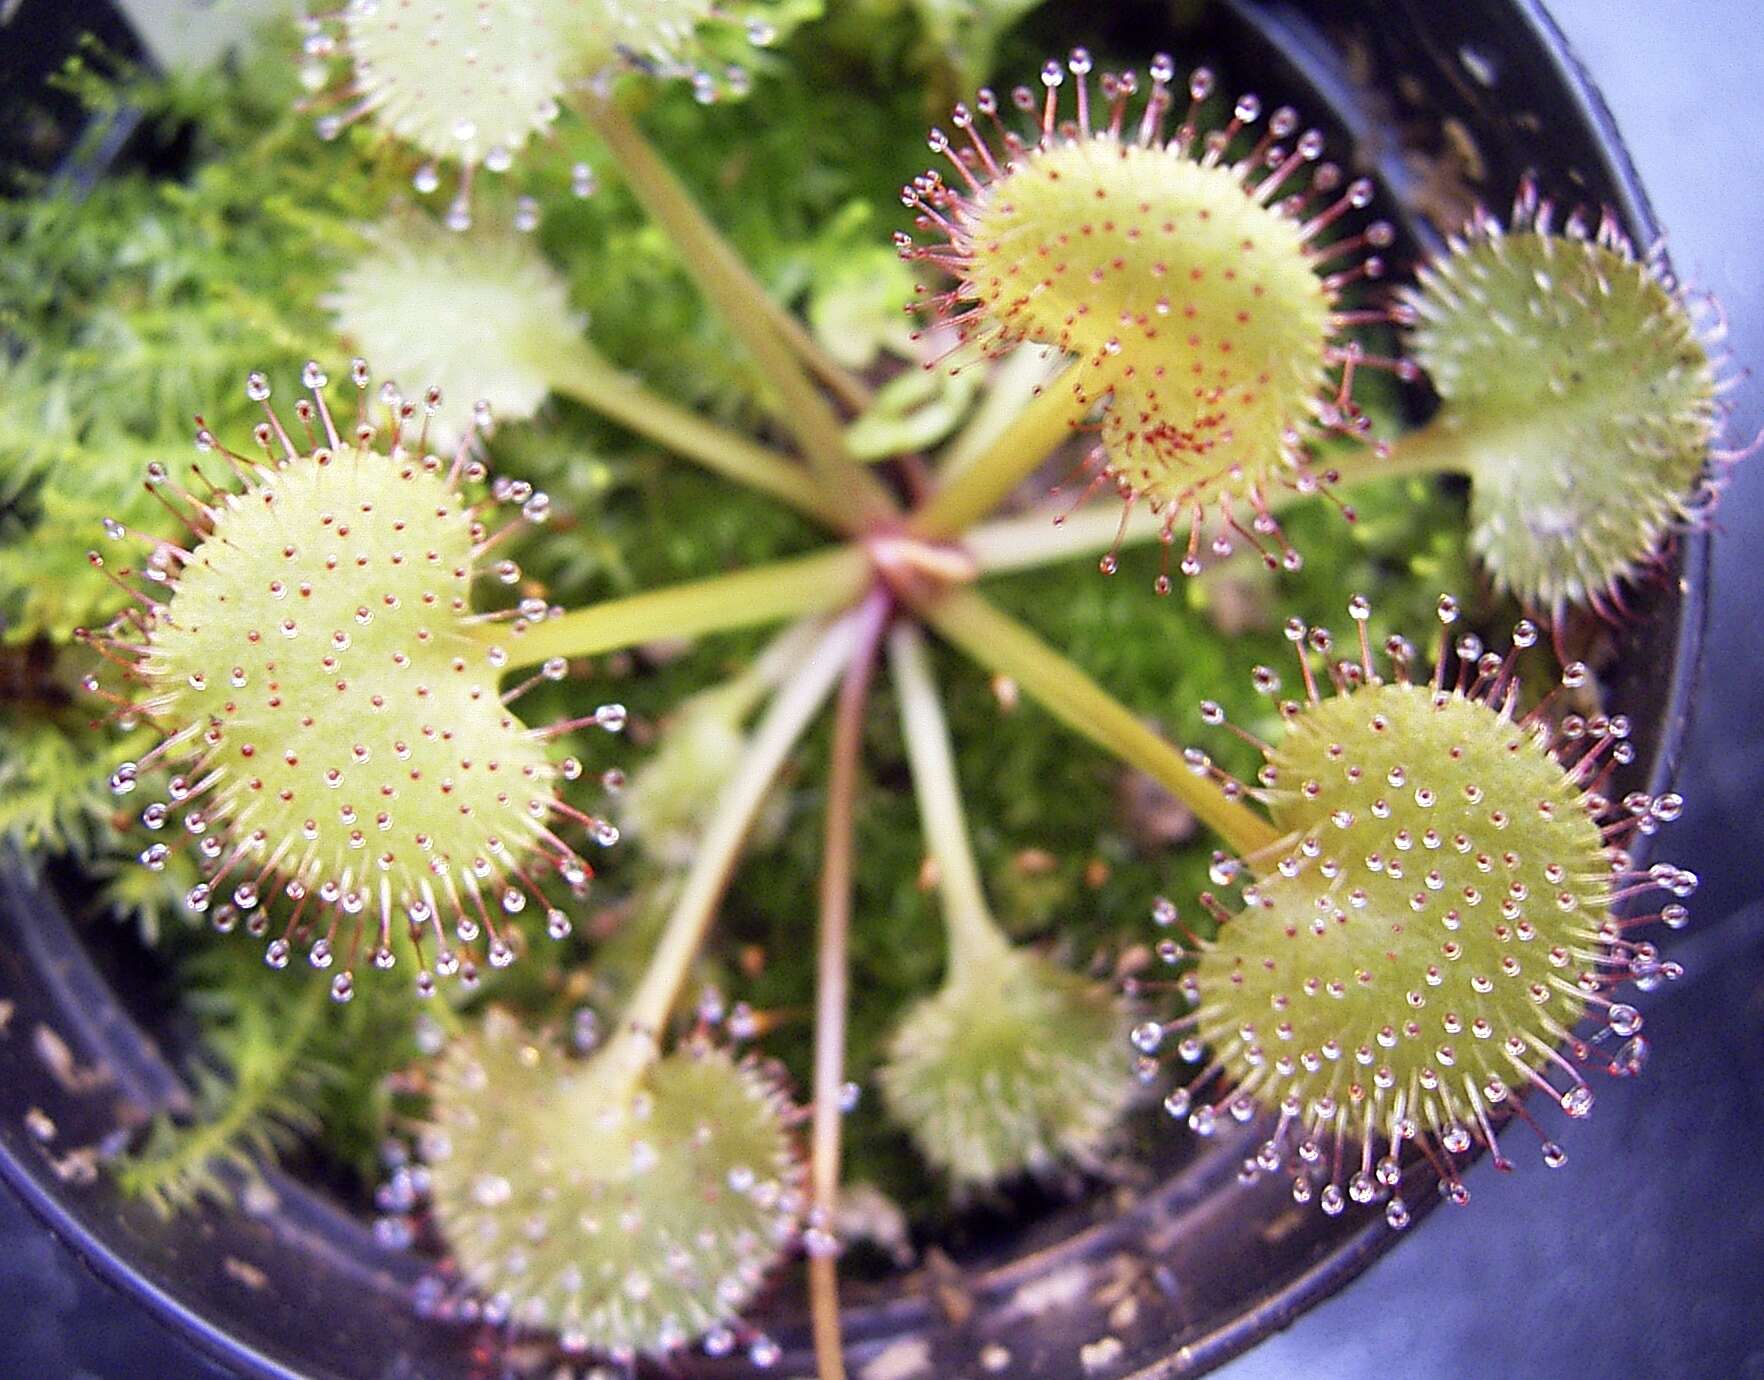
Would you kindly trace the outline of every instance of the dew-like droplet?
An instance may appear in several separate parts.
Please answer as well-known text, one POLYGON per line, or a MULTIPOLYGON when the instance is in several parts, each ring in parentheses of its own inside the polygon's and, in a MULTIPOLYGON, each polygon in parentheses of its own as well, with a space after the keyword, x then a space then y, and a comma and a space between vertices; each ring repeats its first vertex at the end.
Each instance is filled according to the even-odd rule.
POLYGON ((1612 1074, 1619 1077, 1638 1077, 1644 1070, 1652 1048, 1644 1036, 1637 1035, 1624 1042, 1613 1056, 1609 1067, 1612 1074))
POLYGON ((504 1205, 513 1195, 513 1186, 509 1179, 499 1174, 486 1172, 476 1175, 471 1183, 469 1191, 472 1201, 481 1207, 488 1209, 504 1205))
POLYGON ((1607 1012, 1607 1021, 1612 1032, 1621 1038, 1627 1038, 1638 1033, 1643 1025, 1643 1017, 1637 1009, 1627 1004, 1618 1003, 1611 1006, 1607 1012))

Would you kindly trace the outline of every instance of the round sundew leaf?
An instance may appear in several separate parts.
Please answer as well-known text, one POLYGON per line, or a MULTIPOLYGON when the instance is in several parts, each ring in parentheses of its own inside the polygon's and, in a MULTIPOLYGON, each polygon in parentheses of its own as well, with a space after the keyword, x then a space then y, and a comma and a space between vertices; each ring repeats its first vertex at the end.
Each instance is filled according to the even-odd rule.
POLYGON ((553 1045, 533 1039, 509 1017, 491 1012, 480 1030, 450 1045, 435 1078, 432 1126, 422 1139, 430 1154, 433 1214, 467 1281, 520 1325, 558 1332, 568 1344, 616 1353, 665 1353, 733 1319, 795 1237, 799 1168, 785 1124, 786 1099, 752 1067, 710 1047, 690 1046, 651 1065, 633 1089, 596 1059, 569 1061, 553 1045))
POLYGON ((1657 553, 1665 536, 1691 519, 1702 496, 1702 475, 1716 432, 1716 371, 1676 288, 1612 234, 1593 240, 1523 230, 1475 234, 1429 268, 1410 300, 1418 319, 1412 342, 1414 357, 1429 373, 1445 404, 1434 426, 1457 446, 1460 466, 1473 477, 1470 543, 1499 586, 1544 612, 1598 598, 1631 577, 1657 553))
POLYGON ((326 303, 346 341, 376 364, 383 375, 411 386, 432 385, 441 389, 442 409, 430 422, 431 443, 448 448, 467 428, 474 403, 486 401, 499 422, 531 418, 549 393, 556 368, 585 351, 586 318, 570 306, 567 286, 529 236, 509 229, 475 228, 461 234, 413 212, 382 224, 370 235, 370 246, 342 276, 326 303))
POLYGON ((960 975, 907 1011, 891 1038, 879 1079, 889 1111, 910 1130, 923 1156, 961 1185, 986 1185, 1026 1170, 1045 1171, 1061 1159, 1093 1157, 1104 1144, 1130 1097, 1132 1087, 1121 1013, 1108 991, 1036 955, 1001 949, 1002 957, 983 971, 960 975))
MULTIPOLYGON (((225 455, 244 485, 187 495, 161 463, 149 466, 149 485, 186 518, 187 545, 156 543, 143 570, 145 593, 92 641, 128 668, 127 696, 107 696, 154 729, 158 742, 112 775, 111 790, 126 797, 150 782, 156 796, 138 808, 151 840, 140 860, 156 872, 187 848, 202 875, 185 902, 227 931, 246 913, 252 934, 280 925, 264 956, 274 968, 288 964, 293 943, 310 939, 314 967, 342 961, 332 994, 348 1001, 357 960, 394 967, 399 936, 408 934, 420 958, 419 991, 433 990, 429 961, 441 975, 475 972, 476 950, 456 951, 485 931, 490 964, 504 967, 518 951, 495 917, 523 912, 553 869, 576 888, 592 871, 551 828, 565 808, 557 788, 580 771, 574 760, 550 761, 551 729, 529 730, 498 688, 504 659, 488 638, 473 595, 479 577, 518 582, 516 563, 485 554, 507 528, 494 529, 497 503, 520 504, 504 521, 544 521, 549 502, 523 482, 497 481, 487 501, 475 491, 484 472, 468 435, 450 461, 404 446, 423 431, 422 406, 388 395, 388 439, 380 440, 364 409, 344 441, 326 402, 324 372, 313 362, 303 376, 312 396, 295 403, 296 426, 330 440, 303 452, 269 404, 269 380, 252 374, 246 392, 266 409, 256 437, 271 457, 255 462, 226 450, 204 426, 198 447, 225 455)), ((531 597, 510 614, 541 616, 546 606, 531 597)), ((614 728, 623 716, 609 705, 593 720, 614 728)), ((351 376, 365 395, 369 370, 357 360, 351 376)), ((541 670, 551 680, 568 670, 561 659, 541 670)))
POLYGON ((715 0, 538 0, 563 42, 564 64, 572 75, 595 75, 631 65, 666 75, 689 71, 688 57, 698 26, 711 17, 715 0))
POLYGON ((1583 790, 1550 755, 1548 739, 1478 700, 1417 685, 1370 685, 1305 708, 1269 757, 1271 814, 1291 840, 1288 865, 1255 882, 1244 913, 1225 925, 1197 968, 1202 1026, 1234 1080, 1268 1107, 1294 1097, 1307 1109, 1323 1098, 1355 1103, 1351 1126, 1370 1113, 1381 1130, 1398 1097, 1421 1128, 1435 1131, 1470 1121, 1468 1083, 1480 1097, 1491 1084, 1524 1084, 1523 1068, 1537 1068, 1588 1007, 1574 983, 1609 913, 1612 884, 1607 849, 1583 790))
POLYGON ((500 0, 494 5, 477 0, 349 0, 342 13, 343 45, 353 67, 352 86, 380 126, 433 159, 497 168, 555 120, 566 85, 560 41, 541 0, 500 0))
POLYGON ((1240 536, 1276 565, 1299 566, 1269 507, 1277 489, 1314 487, 1307 442, 1326 430, 1360 435, 1364 421, 1348 394, 1353 371, 1331 376, 1353 353, 1337 298, 1346 285, 1383 272, 1373 248, 1391 243, 1392 228, 1382 221, 1345 234, 1340 218, 1370 205, 1374 185, 1364 178, 1342 187, 1340 169, 1322 164, 1323 138, 1284 107, 1266 117, 1256 96, 1241 97, 1223 122, 1209 113, 1215 79, 1203 69, 1190 74, 1186 115, 1171 87, 1175 64, 1158 56, 1143 101, 1135 74, 1104 74, 1092 87, 1090 56, 1078 49, 1067 64, 1043 67, 1044 98, 1019 87, 1012 102, 1036 123, 1016 132, 991 91, 953 112, 954 135, 933 129, 930 142, 954 172, 928 171, 902 192, 934 244, 898 237, 904 256, 933 263, 956 278, 953 288, 928 300, 957 340, 999 351, 1027 342, 1057 347, 1076 357, 1059 387, 1071 390, 1075 409, 1102 404, 1101 441, 1089 463, 1131 503, 1143 503, 1160 517, 1167 537, 1189 536, 1183 572, 1198 573, 1200 527, 1216 517, 1225 523, 1212 544, 1223 555, 1240 536), (1069 74, 1076 119, 1060 117, 1069 74))
POLYGON ((142 671, 156 720, 195 737, 202 773, 221 776, 203 813, 222 818, 257 860, 274 857, 290 876, 376 891, 383 880, 402 898, 461 881, 481 858, 487 865, 528 849, 543 821, 554 773, 543 749, 498 697, 495 671, 465 632, 480 533, 469 501, 436 466, 355 447, 305 455, 259 475, 246 491, 213 498, 213 531, 182 565, 174 592, 152 624, 142 671))
POLYGON ((1030 151, 974 201, 966 231, 971 238, 968 289, 1008 339, 1052 343, 1079 356, 1096 395, 1115 390, 1102 427, 1111 471, 1157 510, 1209 503, 1221 495, 1265 488, 1289 473, 1300 433, 1312 426, 1331 338, 1330 295, 1311 266, 1298 222, 1250 196, 1237 169, 1202 165, 1174 146, 1145 147, 1099 136, 1030 151))
MULTIPOLYGON (((1409 682, 1414 647, 1398 635, 1383 643, 1395 683, 1380 678, 1366 631, 1371 605, 1355 595, 1348 611, 1359 626, 1359 657, 1326 664, 1335 695, 1320 695, 1311 653, 1327 659, 1334 645, 1330 632, 1291 619, 1285 632, 1300 649, 1306 698, 1280 704, 1281 737, 1264 751, 1258 791, 1281 837, 1248 859, 1243 912, 1232 918, 1210 893, 1200 900, 1220 926, 1215 938, 1185 930, 1198 962, 1180 981, 1194 1010, 1174 1021, 1135 1028, 1135 1043, 1152 1050, 1177 1031, 1183 1060, 1211 1059, 1196 1078, 1168 1095, 1165 1109, 1204 1136, 1228 1113, 1239 1122, 1267 1113, 1273 1132, 1243 1165, 1245 1179, 1286 1168, 1296 1203, 1316 1201, 1328 1216, 1380 1200, 1393 1229, 1412 1220, 1403 1188, 1405 1144, 1415 1141, 1452 1201, 1468 1201, 1460 1159, 1481 1144, 1504 1169, 1498 1128, 1514 1116, 1543 1131, 1520 1099, 1536 1093, 1575 1119, 1589 1115, 1595 1098, 1582 1066, 1624 1077, 1639 1072, 1649 1056, 1641 1015, 1622 990, 1648 991, 1681 971, 1631 929, 1655 921, 1682 927, 1696 876, 1663 861, 1637 871, 1631 843, 1678 816, 1684 802, 1674 793, 1607 798, 1612 773, 1635 760, 1623 715, 1519 712, 1515 656, 1538 641, 1536 624, 1522 620, 1504 657, 1467 631, 1437 660, 1430 684, 1409 682), (1650 892, 1663 897, 1656 912, 1637 912, 1631 903, 1650 892), (1579 1030, 1587 1016, 1603 1021, 1596 1033, 1579 1030)), ((1459 619, 1457 601, 1442 595, 1436 611, 1448 631, 1459 619)), ((1259 690, 1276 695, 1281 679, 1265 666, 1254 673, 1259 690)), ((1564 667, 1560 690, 1585 686, 1585 666, 1564 667)), ((1564 1164, 1562 1147, 1543 1140, 1545 1165, 1564 1164)), ((1212 871, 1221 886, 1242 870, 1221 861, 1212 871)), ((1224 714, 1209 702, 1202 718, 1220 724, 1224 714)), ((1174 907, 1161 906, 1160 924, 1177 923, 1174 907)))

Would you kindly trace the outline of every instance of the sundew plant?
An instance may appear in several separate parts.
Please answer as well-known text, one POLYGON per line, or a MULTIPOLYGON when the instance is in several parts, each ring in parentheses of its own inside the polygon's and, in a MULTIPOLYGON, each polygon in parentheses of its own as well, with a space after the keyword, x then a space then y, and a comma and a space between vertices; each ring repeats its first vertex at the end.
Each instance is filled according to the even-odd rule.
POLYGON ((630 1366, 695 1350, 769 1367, 781 1352, 752 1310, 767 1291, 804 1290, 820 1376, 844 1375, 840 1286, 1092 1192, 1231 1122, 1259 1126, 1243 1178, 1281 1177, 1296 1203, 1408 1225, 1421 1194, 1467 1200, 1463 1169, 1535 1132, 1545 1164, 1564 1162, 1558 1123, 1592 1110, 1595 1073, 1639 1073, 1648 1053, 1636 994, 1676 975, 1654 932, 1684 925, 1694 876, 1638 852, 1682 802, 1628 788, 1632 725, 1599 689, 1626 602, 1715 498, 1722 372, 1708 310, 1610 215, 1527 180, 1418 250, 1311 113, 1175 54, 1078 48, 1080 17, 1033 6, 665 0, 350 0, 333 14, 270 30, 224 71, 157 79, 94 52, 64 74, 101 122, 126 108, 141 128, 103 178, 29 187, 0 211, 0 608, 5 666, 0 828, 20 858, 78 865, 97 943, 169 968, 202 1032, 191 1109, 113 1149, 116 1182, 170 1215, 230 1194, 291 1149, 351 1174, 383 1242, 436 1257, 425 1310, 544 1354, 630 1366))

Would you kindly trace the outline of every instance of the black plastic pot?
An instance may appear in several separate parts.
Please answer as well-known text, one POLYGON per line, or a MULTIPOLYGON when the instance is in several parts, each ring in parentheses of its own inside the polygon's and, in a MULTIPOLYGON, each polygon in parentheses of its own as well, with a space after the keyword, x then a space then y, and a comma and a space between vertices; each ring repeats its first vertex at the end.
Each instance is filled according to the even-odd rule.
MULTIPOLYGON (((186 1096, 172 1068, 80 945, 59 896, 8 867, 0 888, 0 1178, 102 1277, 220 1362, 251 1376, 460 1377, 498 1374, 507 1363, 492 1336, 420 1319, 411 1298, 430 1262, 378 1244, 365 1222, 311 1186, 274 1170, 240 1210, 203 1207, 169 1222, 120 1197, 95 1166, 94 1146, 186 1096)), ((1352 1209, 1337 1220, 1294 1206, 1281 1182, 1240 1187, 1236 1170, 1256 1127, 1190 1145, 1154 1189, 1124 1204, 1113 1199, 1072 1207, 961 1267, 954 1292, 920 1282, 854 1294, 846 1318, 848 1355, 856 1374, 891 1352, 890 1376, 1161 1377, 1207 1371, 1323 1300, 1401 1240, 1376 1209, 1352 1209)), ((1414 0, 1237 0, 1206 11, 1205 52, 1235 77, 1254 55, 1257 89, 1336 123, 1332 148, 1359 152, 1414 246, 1432 243, 1467 196, 1501 208, 1527 170, 1561 200, 1610 204, 1640 244, 1657 237, 1644 197, 1598 95, 1535 0, 1490 0, 1445 6, 1414 0)), ((1705 612, 1706 538, 1697 535, 1676 552, 1675 578, 1637 592, 1608 689, 1635 724, 1634 788, 1664 789, 1686 725, 1705 612)), ((758 1318, 785 1348, 774 1375, 812 1374, 805 1329, 793 1297, 780 1290, 758 1318)), ((1105 19, 1056 15, 1071 41, 1100 37, 1084 28, 1145 31, 1156 5, 1112 6, 1105 19)), ((690 1356, 671 1374, 745 1376, 746 1363, 690 1356)), ((58 12, 43 34, 84 10, 108 26, 103 7, 24 2, 24 15, 58 12)), ((1417 1169, 1405 1184, 1418 1218, 1436 1200, 1417 1169)), ((1168 46, 1197 57, 1174 31, 1168 46)))

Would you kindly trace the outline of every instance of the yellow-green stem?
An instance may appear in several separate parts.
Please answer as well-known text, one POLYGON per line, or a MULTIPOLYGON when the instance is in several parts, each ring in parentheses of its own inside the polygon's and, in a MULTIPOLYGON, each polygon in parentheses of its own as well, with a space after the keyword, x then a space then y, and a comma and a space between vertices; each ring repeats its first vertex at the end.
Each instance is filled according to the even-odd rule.
POLYGON ((986 668, 1009 677, 1070 728, 1160 782, 1241 857, 1260 853, 1279 838, 1273 826, 1239 801, 1229 798, 1209 776, 1197 775, 1180 750, 1158 735, 1086 674, 1018 622, 991 605, 975 591, 961 587, 927 599, 920 610, 937 631, 986 668))
POLYGON ((1124 504, 1105 500, 1072 511, 1066 503, 1056 503, 971 528, 962 539, 962 546, 975 561, 981 574, 998 574, 1040 567, 1087 555, 1097 555, 1115 548, 1125 549, 1156 538, 1162 529, 1159 518, 1143 505, 1136 506, 1123 525, 1124 504))
POLYGON ((827 526, 848 531, 850 515, 821 491, 818 480, 799 464, 747 438, 727 430, 645 389, 632 377, 585 349, 579 354, 548 360, 545 365, 552 390, 583 404, 712 471, 773 496, 827 526))
MULTIPOLYGON (((1158 538, 1163 531, 1159 518, 1143 505, 1137 506, 1122 527, 1122 504, 1105 500, 1071 511, 1059 503, 971 528, 961 541, 984 575, 1045 566, 1061 560, 1137 546, 1158 538)), ((1463 472, 1461 439, 1435 421, 1398 439, 1383 458, 1365 447, 1317 467, 1337 473, 1336 487, 1343 488, 1387 479, 1463 472)), ((1280 488, 1268 495, 1269 512, 1282 513, 1307 498, 1294 489, 1280 488)))
POLYGON ((903 622, 890 634, 890 669, 896 689, 911 774, 926 844, 936 867, 949 941, 949 981, 957 973, 983 972, 1010 946, 987 907, 964 816, 946 719, 919 629, 903 622))
POLYGON ((1070 435, 1096 403, 1096 393, 1089 393, 1090 402, 1079 402, 1072 385, 1076 367, 1070 367, 1046 385, 1001 433, 910 520, 910 529, 921 537, 953 537, 992 511, 1070 435))
POLYGON ((590 95, 583 99, 582 110, 613 154, 634 193, 675 242, 686 265, 738 338, 745 344, 780 395, 783 406, 780 420, 796 435, 830 499, 852 510, 854 521, 895 513, 894 501, 875 476, 856 463, 847 448, 840 418, 803 368, 779 326, 781 312, 728 243, 708 221, 680 182, 628 117, 612 100, 590 95))
POLYGON ((774 692, 796 672, 812 648, 820 639, 822 630, 812 618, 805 618, 789 626, 770 640, 748 665, 732 676, 722 687, 736 706, 735 716, 743 722, 765 697, 774 692))
POLYGON ((1028 404, 1056 379, 1067 366, 1066 358, 1045 347, 1024 344, 992 369, 977 407, 958 435, 943 448, 938 465, 939 482, 950 485, 985 454, 1028 404))
POLYGON ((1426 425, 1407 433, 1391 443, 1388 453, 1382 457, 1369 448, 1361 448, 1322 467, 1336 471, 1339 486, 1349 486, 1373 480, 1431 474, 1464 473, 1462 440, 1442 423, 1446 415, 1443 411, 1426 425))
POLYGON ((790 750, 811 723, 854 653, 858 616, 849 613, 826 631, 795 676, 784 685, 749 738, 740 762, 718 796, 708 825, 645 972, 616 1025, 614 1036, 600 1057, 607 1081, 599 1087, 621 1087, 635 1080, 660 1052, 661 1033, 706 936, 753 822, 790 750))
POLYGON ((480 624, 473 634, 479 642, 507 649, 509 669, 540 664, 553 658, 588 656, 659 639, 686 638, 836 609, 854 602, 869 579, 870 562, 862 547, 844 545, 796 558, 593 604, 531 625, 517 635, 501 624, 480 624))

